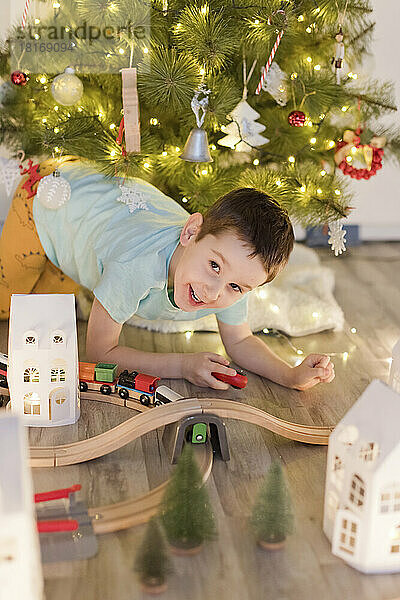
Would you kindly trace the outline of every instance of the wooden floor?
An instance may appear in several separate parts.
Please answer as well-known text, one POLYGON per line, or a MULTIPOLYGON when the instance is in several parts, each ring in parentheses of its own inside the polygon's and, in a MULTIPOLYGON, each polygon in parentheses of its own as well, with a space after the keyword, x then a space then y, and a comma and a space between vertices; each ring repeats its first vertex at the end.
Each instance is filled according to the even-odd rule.
MULTIPOLYGON (((169 589, 162 597, 170 600, 287 600, 355 600, 392 600, 400 595, 400 575, 370 576, 362 575, 331 554, 329 544, 322 531, 322 520, 326 448, 302 445, 241 422, 227 421, 231 458, 230 463, 216 462, 207 485, 218 523, 219 538, 205 547, 199 556, 192 558, 173 558, 174 571, 169 580, 169 589), (295 512, 296 528, 283 551, 268 554, 257 548, 248 530, 247 519, 258 488, 271 461, 278 457, 286 467, 295 512)), ((349 251, 336 259, 329 250, 317 250, 323 264, 334 269, 336 276, 336 298, 344 310, 346 321, 344 331, 323 333, 302 338, 292 338, 292 342, 306 354, 312 352, 334 353, 336 380, 330 384, 318 386, 307 392, 292 391, 250 374, 248 387, 243 391, 214 392, 216 397, 241 399, 285 419, 311 424, 335 425, 374 377, 387 381, 391 350, 400 335, 400 243, 370 243, 349 251)), ((161 431, 156 431, 112 454, 82 465, 34 471, 35 492, 82 483, 82 495, 90 506, 110 503, 140 495, 167 479, 171 470, 161 440, 161 431)), ((66 563, 46 572, 46 600, 130 600, 143 597, 132 568, 136 551, 143 534, 144 526, 122 532, 100 536, 98 557, 86 561, 66 563)), ((127 408, 83 402, 81 419, 75 426, 47 429, 30 429, 30 437, 32 445, 45 445, 83 439, 106 430, 133 415, 127 408)), ((149 351, 169 352, 210 351, 224 353, 218 334, 196 333, 188 341, 184 334, 162 334, 124 327, 121 342, 149 351)), ((286 341, 261 334, 262 340, 293 365, 298 356, 286 341)), ((196 387, 182 380, 165 381, 166 384, 186 396, 210 396, 210 390, 196 387)), ((80 359, 84 359, 85 323, 79 323, 80 359)), ((6 351, 6 324, 2 324, 0 351, 6 351)))

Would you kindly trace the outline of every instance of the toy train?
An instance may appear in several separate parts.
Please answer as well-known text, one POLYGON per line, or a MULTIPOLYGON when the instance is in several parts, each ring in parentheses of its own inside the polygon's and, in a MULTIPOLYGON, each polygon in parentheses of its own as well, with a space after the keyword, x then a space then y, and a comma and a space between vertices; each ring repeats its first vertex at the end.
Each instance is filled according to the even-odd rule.
POLYGON ((158 386, 160 378, 145 374, 135 371, 129 372, 125 369, 117 378, 116 374, 118 365, 114 363, 91 363, 79 362, 79 385, 81 393, 92 389, 106 395, 116 393, 124 400, 130 398, 138 401, 143 405, 148 406, 150 405, 157 406, 175 401, 182 397, 178 394, 166 386, 158 386))

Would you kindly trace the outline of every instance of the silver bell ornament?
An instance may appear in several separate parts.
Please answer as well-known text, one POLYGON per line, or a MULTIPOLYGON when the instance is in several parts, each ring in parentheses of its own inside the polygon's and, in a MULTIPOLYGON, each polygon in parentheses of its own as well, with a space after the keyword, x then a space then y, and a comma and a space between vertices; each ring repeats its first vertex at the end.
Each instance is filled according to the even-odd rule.
POLYGON ((57 168, 53 173, 41 179, 38 186, 36 196, 40 203, 46 208, 52 210, 57 210, 66 203, 67 203, 70 198, 71 192, 69 181, 60 175, 60 172, 57 168))
POLYGON ((209 152, 207 132, 202 127, 205 118, 205 114, 208 106, 208 94, 210 94, 211 90, 206 90, 205 84, 201 84, 198 89, 197 89, 191 102, 191 107, 196 117, 197 126, 191 130, 185 145, 183 152, 179 157, 184 160, 190 162, 214 162, 209 152), (200 101, 199 98, 200 93, 201 94, 205 95, 200 101), (202 111, 202 115, 200 116, 200 110, 202 111))
POLYGON ((75 74, 75 69, 72 67, 67 67, 63 73, 54 78, 51 88, 52 94, 56 102, 65 106, 71 106, 80 101, 83 93, 83 85, 80 79, 75 74))
POLYGON ((204 129, 196 127, 191 130, 185 145, 183 152, 180 156, 183 160, 191 162, 213 162, 209 149, 207 133, 204 129))

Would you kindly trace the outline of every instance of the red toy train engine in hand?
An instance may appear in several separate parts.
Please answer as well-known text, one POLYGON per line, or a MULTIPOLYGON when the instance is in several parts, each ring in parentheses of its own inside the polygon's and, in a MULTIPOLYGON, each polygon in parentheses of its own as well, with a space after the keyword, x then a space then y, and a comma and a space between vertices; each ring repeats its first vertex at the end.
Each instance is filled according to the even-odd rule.
POLYGON ((221 373, 216 372, 212 372, 212 375, 217 379, 224 382, 229 384, 233 387, 239 389, 243 389, 247 385, 248 379, 244 372, 240 369, 232 368, 236 369, 236 375, 231 376, 221 373))

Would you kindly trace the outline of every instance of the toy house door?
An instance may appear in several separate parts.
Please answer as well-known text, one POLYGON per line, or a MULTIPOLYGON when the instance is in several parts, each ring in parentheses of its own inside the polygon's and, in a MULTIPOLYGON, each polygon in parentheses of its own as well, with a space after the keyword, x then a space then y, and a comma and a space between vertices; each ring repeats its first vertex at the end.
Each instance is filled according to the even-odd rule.
POLYGON ((57 387, 50 392, 49 397, 49 419, 54 422, 60 421, 68 418, 70 413, 69 399, 69 395, 68 390, 64 387, 57 387))

